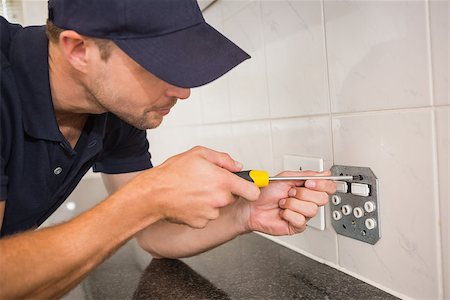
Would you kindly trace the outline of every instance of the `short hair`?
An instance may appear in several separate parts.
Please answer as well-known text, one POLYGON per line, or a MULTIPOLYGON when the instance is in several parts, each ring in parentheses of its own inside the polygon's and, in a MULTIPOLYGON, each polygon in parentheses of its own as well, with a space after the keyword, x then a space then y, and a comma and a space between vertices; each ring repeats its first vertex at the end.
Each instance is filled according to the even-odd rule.
MULTIPOLYGON (((112 46, 112 41, 107 39, 103 39, 88 37, 96 44, 99 49, 101 58, 102 60, 107 61, 109 58, 111 54, 112 46)), ((49 40, 54 43, 57 44, 59 43, 59 40, 60 34, 66 30, 59 27, 54 24, 49 20, 47 20, 46 27, 46 34, 49 40)))

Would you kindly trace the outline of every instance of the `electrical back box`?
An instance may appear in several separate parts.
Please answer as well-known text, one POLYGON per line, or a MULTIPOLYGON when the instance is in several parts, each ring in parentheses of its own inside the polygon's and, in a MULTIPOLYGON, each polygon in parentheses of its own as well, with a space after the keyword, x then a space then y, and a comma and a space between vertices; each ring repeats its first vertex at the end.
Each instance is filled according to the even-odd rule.
POLYGON ((375 244, 381 237, 380 224, 380 206, 378 194, 378 179, 369 167, 355 167, 339 165, 334 165, 331 169, 333 176, 359 176, 359 179, 342 181, 337 181, 337 192, 330 196, 330 205, 332 217, 332 225, 337 233, 349 237, 371 244, 375 244))

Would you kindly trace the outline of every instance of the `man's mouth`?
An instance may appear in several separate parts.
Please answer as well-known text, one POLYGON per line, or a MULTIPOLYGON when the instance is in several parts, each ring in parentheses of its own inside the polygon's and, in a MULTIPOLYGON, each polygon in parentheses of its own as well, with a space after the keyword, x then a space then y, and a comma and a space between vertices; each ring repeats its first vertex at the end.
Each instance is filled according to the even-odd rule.
POLYGON ((175 100, 171 103, 168 103, 168 105, 164 107, 156 108, 156 110, 155 111, 162 116, 164 116, 168 114, 173 107, 177 103, 177 99, 173 99, 175 100))
POLYGON ((170 111, 172 107, 168 107, 170 108, 162 108, 157 110, 158 114, 162 115, 163 116, 167 115, 170 111))

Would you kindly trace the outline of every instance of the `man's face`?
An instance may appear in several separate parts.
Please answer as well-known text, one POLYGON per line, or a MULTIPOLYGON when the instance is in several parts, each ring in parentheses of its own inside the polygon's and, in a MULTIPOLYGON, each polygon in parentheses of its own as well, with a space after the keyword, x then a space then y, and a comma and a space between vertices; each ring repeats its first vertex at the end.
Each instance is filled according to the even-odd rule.
POLYGON ((161 124, 163 117, 169 113, 171 108, 175 105, 178 99, 187 99, 190 94, 190 89, 176 87, 158 78, 144 69, 114 44, 111 55, 107 61, 95 57, 90 67, 89 74, 84 81, 86 92, 88 97, 106 110, 113 113, 129 124, 141 129, 146 129, 155 128, 161 124))

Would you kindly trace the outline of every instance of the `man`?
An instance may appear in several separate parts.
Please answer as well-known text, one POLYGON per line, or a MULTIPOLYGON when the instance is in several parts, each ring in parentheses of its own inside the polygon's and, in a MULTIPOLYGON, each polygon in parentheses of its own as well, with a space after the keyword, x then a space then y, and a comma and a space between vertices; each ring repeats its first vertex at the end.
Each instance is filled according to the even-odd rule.
POLYGON ((304 230, 308 219, 316 214, 318 206, 324 205, 335 190, 334 182, 319 180, 273 184, 263 190, 231 173, 241 170, 241 165, 226 154, 198 147, 169 159, 161 165, 152 168, 144 129, 156 128, 177 100, 189 98, 190 88, 203 85, 219 77, 250 56, 205 23, 195 0, 50 0, 47 33, 45 27, 21 28, 0 18, 1 58, 1 159, 0 214, 3 218, 0 245, 0 298, 33 297, 55 298, 65 293, 79 282, 95 267, 136 234, 140 245, 155 257, 182 257, 196 254, 216 246, 246 232, 259 231, 276 235, 293 234, 304 230), (95 207, 69 222, 33 232, 67 197, 91 166, 102 175, 110 196, 95 207))

